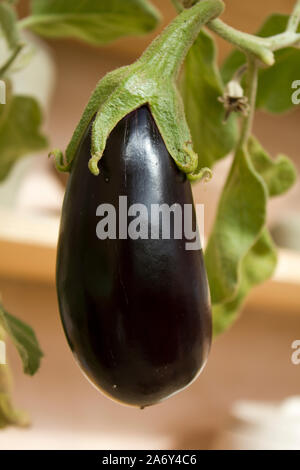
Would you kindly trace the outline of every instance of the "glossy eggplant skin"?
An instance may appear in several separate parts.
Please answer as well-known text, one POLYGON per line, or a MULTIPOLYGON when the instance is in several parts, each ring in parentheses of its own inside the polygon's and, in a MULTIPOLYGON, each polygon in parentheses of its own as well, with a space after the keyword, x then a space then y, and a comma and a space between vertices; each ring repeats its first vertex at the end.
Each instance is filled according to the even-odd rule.
POLYGON ((79 149, 68 181, 62 216, 57 259, 57 286, 60 312, 65 332, 70 346, 84 373, 97 388, 111 398, 125 404, 141 407, 149 406, 165 399, 189 385, 196 377, 206 362, 211 342, 211 319, 210 298, 202 250, 190 251, 185 249, 186 239, 112 239, 100 240, 96 235, 96 227, 100 219, 95 213, 99 204, 108 203, 114 205, 118 215, 119 196, 127 196, 128 208, 131 204, 142 203, 150 210, 151 204, 193 204, 190 184, 183 173, 179 171, 168 152, 148 107, 144 106, 125 117, 111 133, 99 167, 100 175, 96 177, 89 172, 88 165, 91 149, 91 125, 86 133, 79 149))

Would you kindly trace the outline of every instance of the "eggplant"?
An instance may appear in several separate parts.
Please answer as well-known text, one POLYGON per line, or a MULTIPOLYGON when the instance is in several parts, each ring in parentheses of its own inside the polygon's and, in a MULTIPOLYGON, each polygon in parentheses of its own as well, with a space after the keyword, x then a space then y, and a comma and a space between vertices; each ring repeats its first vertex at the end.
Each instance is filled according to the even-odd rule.
MULTIPOLYGON (((91 152, 91 123, 83 137, 72 167, 67 186, 63 207, 57 257, 57 288, 60 312, 66 337, 77 361, 88 379, 107 396, 121 403, 142 408, 160 402, 188 386, 199 374, 206 362, 210 347, 212 331, 210 297, 202 249, 186 250, 186 236, 180 239, 173 236, 164 239, 159 228, 159 238, 134 238, 119 236, 99 239, 96 231, 100 220, 97 209, 101 204, 109 204, 119 210, 120 196, 126 196, 128 207, 134 204, 142 204, 150 210, 153 204, 188 205, 192 207, 193 227, 196 223, 191 186, 185 174, 179 170, 169 154, 148 106, 143 106, 129 114, 118 123, 109 136, 104 153, 99 165, 100 172, 99 176, 92 175, 87 167, 91 152)), ((147 223, 150 231, 152 222, 150 218, 147 223)), ((175 222, 172 218, 171 225, 174 232, 175 222)), ((128 222, 134 219, 128 216, 128 222)))

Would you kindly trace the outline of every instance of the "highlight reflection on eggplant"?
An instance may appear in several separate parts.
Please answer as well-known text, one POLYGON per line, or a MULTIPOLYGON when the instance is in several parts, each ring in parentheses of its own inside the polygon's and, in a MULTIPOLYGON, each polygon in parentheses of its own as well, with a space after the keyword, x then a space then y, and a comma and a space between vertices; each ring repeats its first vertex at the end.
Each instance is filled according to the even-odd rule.
POLYGON ((194 380, 206 362, 211 342, 211 317, 209 293, 202 250, 192 251, 185 250, 186 239, 135 239, 110 239, 100 240, 96 235, 96 228, 100 218, 95 214, 98 206, 103 203, 114 205, 118 214, 119 196, 127 196, 128 208, 133 204, 144 204, 150 211, 151 204, 179 204, 183 209, 185 204, 193 204, 190 184, 183 173, 179 171, 168 152, 148 107, 143 106, 127 116, 118 124, 109 137, 104 154, 100 162, 100 175, 96 177, 89 172, 88 163, 90 157, 91 125, 87 131, 78 150, 68 182, 62 215, 57 264, 57 286, 61 316, 67 338, 73 352, 84 372, 97 388, 113 399, 126 404, 142 407, 152 405, 180 391, 194 380))

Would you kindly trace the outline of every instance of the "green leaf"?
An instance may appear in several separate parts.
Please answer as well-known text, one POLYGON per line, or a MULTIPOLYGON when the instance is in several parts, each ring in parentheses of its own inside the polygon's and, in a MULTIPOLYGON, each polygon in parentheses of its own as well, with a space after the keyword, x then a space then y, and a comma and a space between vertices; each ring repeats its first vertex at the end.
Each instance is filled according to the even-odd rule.
POLYGON ((248 154, 243 151, 239 150, 221 196, 214 226, 206 249, 205 258, 212 299, 213 304, 222 303, 233 298, 239 286, 241 262, 258 238, 265 224, 267 193, 263 179, 256 173, 248 154))
POLYGON ((74 37, 96 45, 105 44, 116 39, 124 36, 141 34, 153 30, 159 22, 159 14, 155 8, 146 0, 40 0, 32 0, 32 16, 26 19, 24 24, 40 35, 53 38, 60 37, 74 37))
POLYGON ((199 157, 199 168, 206 167, 212 167, 215 162, 225 156, 232 150, 236 143, 238 130, 236 118, 233 114, 225 125, 224 122, 224 107, 217 99, 223 95, 224 90, 222 81, 217 64, 216 55, 216 47, 212 38, 207 32, 202 30, 199 35, 196 41, 190 50, 185 61, 183 77, 181 83, 181 91, 184 102, 185 111, 192 136, 194 148, 199 157))
POLYGON ((276 248, 268 232, 265 228, 258 240, 246 255, 242 262, 240 272, 240 282, 238 290, 233 299, 222 304, 217 304, 213 306, 213 330, 215 336, 220 334, 226 330, 236 320, 240 310, 249 292, 256 286, 266 281, 273 275, 277 262, 276 248))
MULTIPOLYGON (((280 113, 290 110, 296 106, 292 101, 292 83, 299 77, 300 63, 300 49, 290 47, 275 52, 275 63, 272 67, 266 68, 262 68, 259 73, 258 89, 256 107, 272 113, 280 113)), ((257 34, 262 37, 266 37, 281 33, 285 31, 287 25, 288 19, 287 15, 274 14, 269 17, 257 34)), ((226 83, 232 78, 234 73, 240 66, 246 62, 245 56, 241 51, 235 50, 229 55, 222 68, 222 77, 226 83)), ((298 32, 300 32, 299 26, 298 32)))
MULTIPOLYGON (((12 380, 10 368, 7 364, 0 364, 0 428, 3 428, 9 425, 25 426, 29 424, 29 419, 27 413, 24 412, 15 408, 11 397, 12 385, 12 380)), ((0 322, 0 340, 5 341, 6 337, 3 329, 1 325, 1 319, 0 322)))
MULTIPOLYGON (((6 427, 10 425, 21 426, 29 426, 29 418, 26 412, 16 409, 13 404, 9 393, 0 393, 0 428, 6 427)), ((1 381, 1 377, 3 373, 3 369, 8 366, 0 366, 0 383, 1 381)))
POLYGON ((267 153, 256 139, 253 136, 249 141, 248 148, 253 164, 256 170, 263 178, 268 189, 269 196, 271 197, 278 196, 286 192, 295 182, 297 178, 297 172, 291 160, 287 157, 283 155, 279 155, 276 160, 273 160, 267 153))
POLYGON ((0 325, 11 339, 18 351, 23 363, 24 374, 34 375, 40 366, 40 361, 43 354, 40 348, 35 334, 31 327, 5 311, 3 307, 0 304, 0 325))
POLYGON ((20 158, 26 154, 40 150, 47 147, 47 140, 40 132, 40 128, 42 121, 42 115, 41 110, 37 102, 34 98, 27 96, 17 95, 10 97, 6 105, 0 105, 0 181, 5 179, 15 162, 20 158))
POLYGON ((4 36, 7 42, 8 46, 12 49, 16 47, 19 41, 19 35, 17 25, 17 18, 14 10, 9 4, 5 3, 0 3, 0 31, 4 36))
MULTIPOLYGON (((213 305, 213 312, 214 334, 218 335, 228 328, 236 319, 245 300, 252 288, 266 281, 273 275, 277 262, 277 257, 276 248, 271 237, 266 227, 254 245, 250 249, 242 261, 239 276, 239 280, 238 289, 234 297, 223 303, 213 305)), ((279 156, 276 160, 272 160, 271 158, 256 139, 252 137, 249 142, 248 147, 249 155, 257 173, 262 177, 267 191, 270 197, 281 195, 290 189, 296 180, 296 171, 292 162, 286 156, 279 156)))

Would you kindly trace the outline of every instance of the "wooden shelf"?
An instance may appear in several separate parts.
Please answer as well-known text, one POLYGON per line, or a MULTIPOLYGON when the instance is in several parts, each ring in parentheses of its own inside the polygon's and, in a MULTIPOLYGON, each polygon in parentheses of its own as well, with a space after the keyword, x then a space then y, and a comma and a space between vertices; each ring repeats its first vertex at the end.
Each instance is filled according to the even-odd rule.
MULTIPOLYGON (((27 214, 0 209, 1 226, 0 231, 0 276, 4 278, 49 283, 53 284, 55 280, 55 270, 56 248, 59 226, 59 216, 35 215, 27 214)), ((249 306, 262 309, 266 309, 283 313, 291 312, 300 313, 300 298, 299 294, 300 284, 300 254, 287 250, 280 250, 278 267, 272 280, 253 290, 248 301, 249 306)))
POLYGON ((1 222, 0 233, 0 276, 6 278, 20 279, 29 281, 53 283, 55 278, 55 267, 56 249, 59 227, 59 217, 53 216, 25 214, 20 212, 14 212, 4 209, 0 209, 0 218, 1 222))

